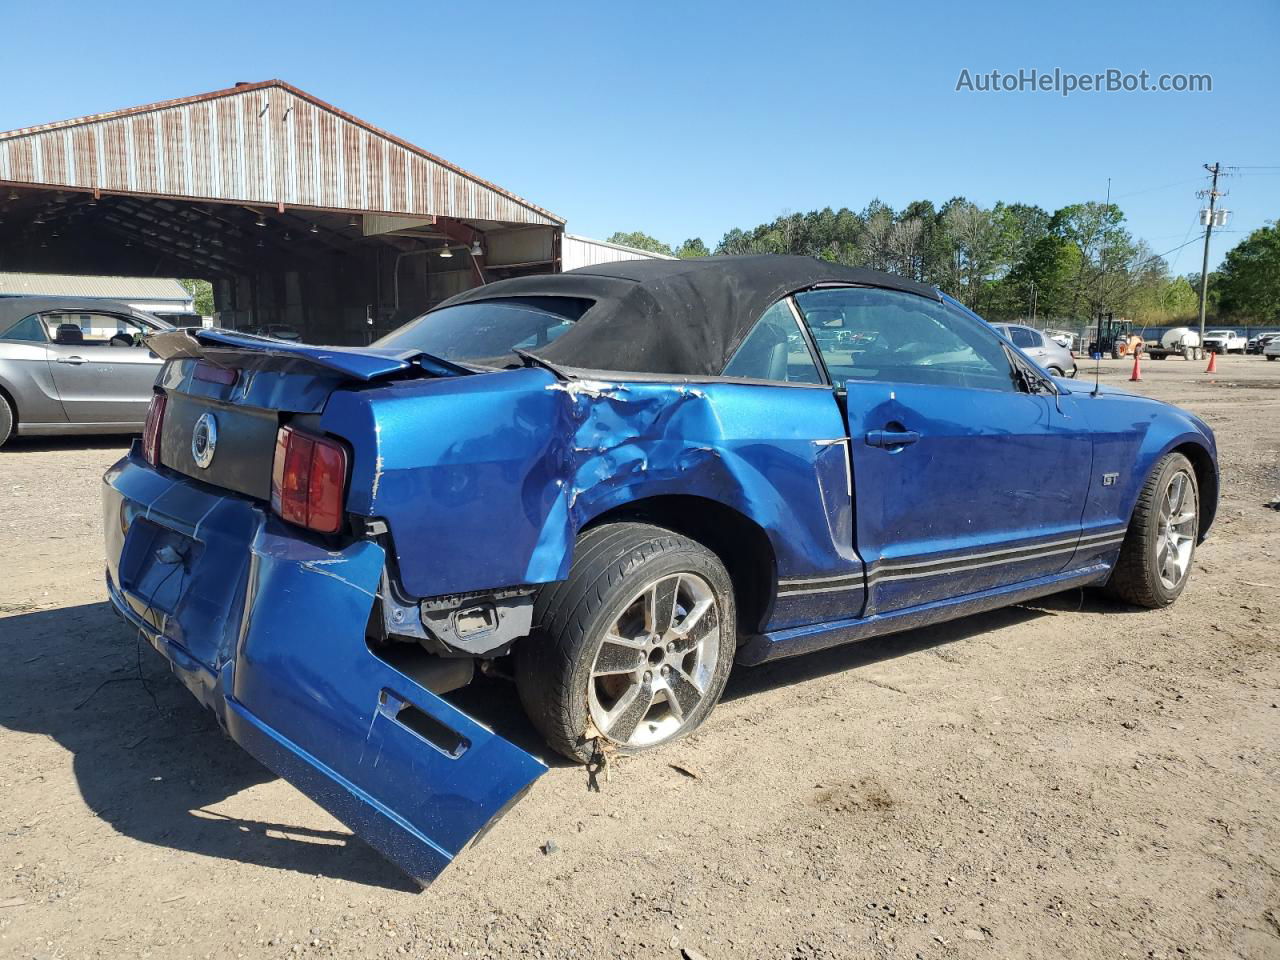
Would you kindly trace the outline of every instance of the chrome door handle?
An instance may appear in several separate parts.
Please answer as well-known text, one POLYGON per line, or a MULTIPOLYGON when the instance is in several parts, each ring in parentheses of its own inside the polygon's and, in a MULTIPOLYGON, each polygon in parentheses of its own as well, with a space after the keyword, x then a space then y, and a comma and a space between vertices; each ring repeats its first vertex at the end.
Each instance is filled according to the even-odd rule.
POLYGON ((69 357, 60 357, 56 358, 57 362, 74 364, 78 365, 87 362, 84 358, 77 356, 71 356, 69 357))
POLYGON ((866 434, 865 440, 868 445, 881 448, 894 448, 908 445, 917 442, 921 437, 920 432, 907 430, 873 430, 866 434))

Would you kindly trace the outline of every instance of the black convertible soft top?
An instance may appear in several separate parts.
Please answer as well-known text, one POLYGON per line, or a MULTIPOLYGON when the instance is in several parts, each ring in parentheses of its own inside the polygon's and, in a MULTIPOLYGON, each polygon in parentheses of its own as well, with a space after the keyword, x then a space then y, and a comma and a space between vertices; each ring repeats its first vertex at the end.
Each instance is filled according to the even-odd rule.
POLYGON ((788 294, 826 283, 872 286, 908 292, 938 301, 940 297, 935 289, 902 277, 801 256, 755 255, 673 260, 638 260, 596 265, 563 273, 506 279, 455 295, 437 308, 496 299, 550 297, 576 298, 592 302, 573 327, 536 353, 553 364, 579 368, 686 376, 718 376, 765 309, 788 294))

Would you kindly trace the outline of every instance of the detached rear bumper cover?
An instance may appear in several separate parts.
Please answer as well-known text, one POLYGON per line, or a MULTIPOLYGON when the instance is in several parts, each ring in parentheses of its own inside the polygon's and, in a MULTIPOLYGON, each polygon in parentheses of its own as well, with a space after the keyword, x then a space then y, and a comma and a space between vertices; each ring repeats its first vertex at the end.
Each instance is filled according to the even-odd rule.
POLYGON ((106 473, 104 496, 108 588, 112 603, 171 664, 190 691, 215 712, 232 738, 260 761, 303 791, 419 882, 428 883, 547 769, 540 761, 482 726, 373 654, 363 640, 385 559, 381 546, 367 540, 334 552, 300 537, 247 499, 220 495, 190 481, 163 475, 145 466, 136 449, 106 473))

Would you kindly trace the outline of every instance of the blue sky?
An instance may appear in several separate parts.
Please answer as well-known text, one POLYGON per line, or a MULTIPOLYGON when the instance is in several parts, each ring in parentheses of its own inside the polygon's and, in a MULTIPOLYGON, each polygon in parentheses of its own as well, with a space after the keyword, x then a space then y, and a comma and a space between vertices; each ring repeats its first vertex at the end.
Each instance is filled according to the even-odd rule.
MULTIPOLYGON (((1242 166, 1227 182, 1233 230, 1214 241, 1214 261, 1249 230, 1280 216, 1279 3, 1259 0, 1212 6, 1179 2, 1034 3, 663 3, 347 3, 89 4, 0 0, 5 34, 31 41, 7 46, 0 102, 1 130, 218 89, 239 82, 279 77, 566 217, 570 231, 595 236, 638 228, 673 243, 699 235, 712 247, 727 229, 827 205, 859 209, 876 196, 897 207, 915 198, 1025 201, 1049 208, 1106 195, 1107 177, 1133 231, 1161 252, 1192 237, 1203 162, 1242 166), (1212 74, 1213 93, 956 93, 960 71, 1055 69, 1080 73, 1106 70, 1212 74)), ((1194 244, 1170 256, 1178 273, 1199 268, 1199 249, 1194 244)))

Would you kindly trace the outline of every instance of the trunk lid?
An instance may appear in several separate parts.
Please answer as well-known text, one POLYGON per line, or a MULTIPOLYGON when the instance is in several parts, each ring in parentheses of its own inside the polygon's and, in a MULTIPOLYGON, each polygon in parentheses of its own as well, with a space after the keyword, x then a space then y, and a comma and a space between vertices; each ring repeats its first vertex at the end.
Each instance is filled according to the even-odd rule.
POLYGON ((320 413, 335 388, 390 380, 466 376, 474 371, 416 351, 315 346, 220 330, 173 330, 150 336, 148 346, 167 363, 158 381, 168 398, 160 439, 160 461, 166 467, 203 482, 262 500, 270 499, 272 467, 277 431, 284 419, 320 413), (199 464, 193 442, 197 425, 206 414, 211 415, 216 438, 216 454, 204 465, 199 464))

